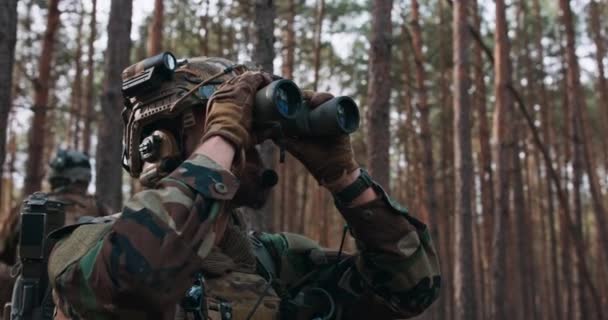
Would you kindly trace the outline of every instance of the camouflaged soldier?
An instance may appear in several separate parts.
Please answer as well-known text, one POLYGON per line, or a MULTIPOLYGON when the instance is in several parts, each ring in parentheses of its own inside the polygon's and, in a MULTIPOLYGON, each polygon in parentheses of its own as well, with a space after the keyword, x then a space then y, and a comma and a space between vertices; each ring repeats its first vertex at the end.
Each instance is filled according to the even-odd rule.
MULTIPOLYGON (((256 178, 262 170, 253 146, 262 140, 252 127, 254 93, 272 80, 268 74, 248 71, 220 58, 196 58, 180 63, 160 55, 128 68, 123 72, 124 113, 124 167, 150 188, 134 195, 116 216, 61 230, 52 236, 59 241, 49 258, 49 274, 59 318, 103 319, 387 319, 411 317, 421 313, 437 298, 440 282, 437 255, 426 227, 398 204, 355 163, 348 136, 289 139, 281 143, 300 160, 319 182, 334 194, 337 206, 357 241, 358 253, 347 254, 321 248, 315 241, 296 234, 246 233, 238 208, 257 204, 269 187, 256 178), (164 76, 163 69, 176 69, 164 76)), ((325 93, 304 92, 312 108, 332 97, 325 93)))
POLYGON ((55 157, 50 164, 50 172, 48 178, 51 187, 51 191, 48 195, 49 199, 64 202, 66 216, 65 221, 65 225, 70 225, 74 224, 81 218, 86 216, 91 217, 105 216, 112 213, 110 208, 98 200, 95 196, 88 194, 87 190, 91 180, 91 165, 88 156, 81 152, 73 150, 67 150, 59 149, 55 157))
MULTIPOLYGON (((65 225, 71 225, 77 222, 79 218, 86 216, 104 216, 111 213, 110 209, 86 192, 91 181, 91 167, 89 159, 84 153, 73 150, 67 150, 59 149, 49 165, 49 173, 47 178, 51 188, 49 199, 65 202, 65 225)), ((4 306, 4 303, 10 300, 11 290, 14 280, 10 276, 10 266, 16 262, 16 251, 20 222, 20 207, 15 207, 4 221, 0 222, 0 288, 0 306, 4 306)))

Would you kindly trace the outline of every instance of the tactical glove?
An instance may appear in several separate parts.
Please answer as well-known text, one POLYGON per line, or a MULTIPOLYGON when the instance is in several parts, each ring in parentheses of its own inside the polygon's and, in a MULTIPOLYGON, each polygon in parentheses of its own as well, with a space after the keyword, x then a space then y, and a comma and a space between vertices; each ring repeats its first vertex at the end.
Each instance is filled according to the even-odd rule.
MULTIPOLYGON (((287 138, 285 143, 286 149, 302 163, 321 185, 327 185, 341 177, 345 174, 356 170, 360 166, 355 162, 349 135, 344 134, 335 136, 311 137, 287 138)), ((303 91, 303 97, 308 107, 313 109, 334 97, 327 93, 316 93, 312 91, 303 91)))
POLYGON ((268 74, 261 72, 254 72, 249 71, 237 76, 222 84, 218 89, 211 97, 207 105, 207 110, 205 126, 205 132, 202 139, 204 141, 213 136, 221 136, 232 144, 235 148, 238 156, 243 150, 248 149, 254 142, 251 135, 252 117, 255 95, 258 90, 272 81, 268 74))

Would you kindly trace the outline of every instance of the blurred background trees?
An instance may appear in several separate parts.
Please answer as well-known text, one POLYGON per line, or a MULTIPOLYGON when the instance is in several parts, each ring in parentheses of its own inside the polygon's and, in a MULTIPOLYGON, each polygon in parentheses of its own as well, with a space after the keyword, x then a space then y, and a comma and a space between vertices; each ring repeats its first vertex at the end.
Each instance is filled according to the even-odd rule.
MULTIPOLYGON (((358 162, 369 169, 391 194, 429 225, 440 254, 445 282, 441 298, 421 319, 594 319, 608 316, 608 223, 606 209, 608 185, 608 87, 605 74, 607 65, 608 3, 604 0, 498 0, 402 0, 398 1, 376 0, 208 0, 144 1, 7 0, 0 4, 0 95, 0 216, 4 216, 29 192, 47 188, 43 179, 50 155, 58 146, 81 149, 95 157, 97 182, 91 190, 118 210, 126 197, 140 188, 120 168, 121 115, 120 73, 125 66, 167 49, 179 57, 206 55, 259 63, 264 69, 294 80, 302 87, 351 96, 359 103, 363 116, 361 129, 352 136, 358 162)), ((265 146, 266 160, 282 177, 263 214, 253 214, 256 228, 303 233, 327 246, 338 247, 344 224, 330 197, 291 155, 280 165, 277 152, 265 146)), ((355 250, 354 240, 348 236, 345 248, 355 250)))

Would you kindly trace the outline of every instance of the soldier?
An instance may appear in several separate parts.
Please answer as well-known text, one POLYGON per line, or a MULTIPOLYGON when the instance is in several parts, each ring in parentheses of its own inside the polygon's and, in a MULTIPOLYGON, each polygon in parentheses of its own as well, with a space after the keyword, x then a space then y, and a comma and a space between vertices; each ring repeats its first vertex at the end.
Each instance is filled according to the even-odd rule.
MULTIPOLYGON (((126 105, 122 115, 125 125, 123 166, 149 188, 134 195, 118 215, 58 231, 52 237, 59 241, 49 257, 49 275, 59 318, 95 319, 387 319, 411 317, 421 313, 437 298, 440 282, 437 256, 426 226, 393 200, 355 161, 348 135, 318 138, 273 138, 303 163, 313 176, 334 195, 336 205, 357 241, 358 253, 352 254, 321 248, 315 241, 296 234, 246 233, 238 207, 259 204, 259 197, 249 194, 259 192, 263 196, 269 186, 256 178, 262 171, 254 146, 266 137, 251 127, 255 92, 272 81, 268 74, 252 71, 220 58, 194 58, 180 64, 170 58, 165 62, 166 53, 127 68, 123 73, 123 91, 126 105), (158 75, 164 68, 174 69, 170 75, 158 75)), ((303 93, 310 107, 314 108, 332 97, 329 93, 308 92, 303 93)))
MULTIPOLYGON (((59 149, 49 165, 48 181, 51 188, 49 199, 65 202, 65 225, 75 224, 79 218, 86 216, 104 216, 111 213, 110 209, 101 203, 93 196, 86 192, 91 181, 91 166, 88 156, 79 151, 59 149)), ((9 301, 13 280, 9 275, 10 266, 16 262, 16 246, 17 246, 20 221, 20 207, 15 207, 7 218, 0 223, 0 285, 2 289, 0 293, 0 306, 4 306, 5 302, 9 301)))
POLYGON ((50 173, 48 178, 51 188, 50 199, 64 202, 66 214, 65 225, 70 225, 74 224, 81 218, 86 216, 91 217, 98 217, 108 215, 112 213, 110 208, 98 200, 95 196, 88 194, 88 188, 91 181, 91 165, 88 156, 81 152, 73 150, 67 150, 59 149, 50 164, 50 173))

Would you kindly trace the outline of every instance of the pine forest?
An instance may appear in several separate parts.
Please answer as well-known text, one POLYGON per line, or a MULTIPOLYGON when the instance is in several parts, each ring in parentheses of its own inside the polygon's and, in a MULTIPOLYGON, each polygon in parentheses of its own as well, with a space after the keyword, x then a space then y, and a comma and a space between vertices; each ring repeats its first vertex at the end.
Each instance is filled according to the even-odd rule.
MULTIPOLYGON (((87 190, 114 212, 144 187, 123 169, 123 97, 121 91, 123 69, 146 58, 169 50, 178 60, 204 56, 254 64, 269 73, 294 81, 300 88, 353 97, 359 106, 362 124, 350 137, 356 160, 385 191, 427 225, 439 257, 442 281, 438 300, 416 319, 440 320, 489 319, 608 319, 608 118, 608 18, 608 0, 173 0, 0 0, 0 235, 12 223, 24 198, 36 191, 49 191, 49 166, 58 149, 74 149, 90 156, 93 180, 87 190)), ((325 247, 354 253, 358 247, 331 195, 295 158, 268 141, 259 147, 263 162, 277 172, 279 179, 263 208, 247 209, 246 220, 253 230, 302 233, 325 247)))

